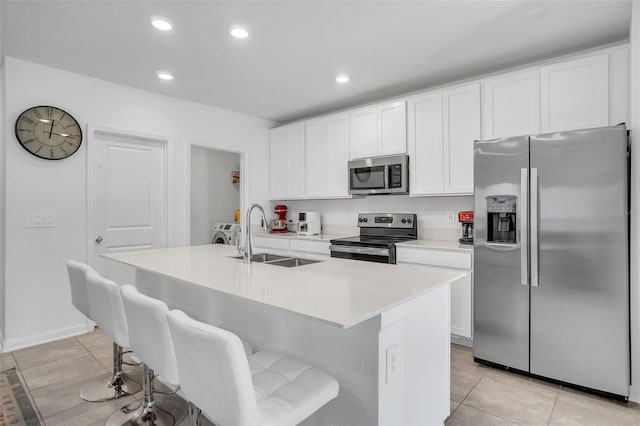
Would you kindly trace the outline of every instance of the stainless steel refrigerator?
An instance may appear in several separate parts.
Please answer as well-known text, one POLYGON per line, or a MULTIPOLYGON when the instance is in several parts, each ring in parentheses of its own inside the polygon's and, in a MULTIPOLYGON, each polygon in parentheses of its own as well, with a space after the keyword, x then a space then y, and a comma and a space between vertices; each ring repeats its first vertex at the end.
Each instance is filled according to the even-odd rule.
POLYGON ((475 205, 474 276, 474 358, 568 383, 625 397, 629 395, 630 363, 628 187, 629 177, 628 142, 626 126, 618 126, 475 142, 474 153, 475 205))

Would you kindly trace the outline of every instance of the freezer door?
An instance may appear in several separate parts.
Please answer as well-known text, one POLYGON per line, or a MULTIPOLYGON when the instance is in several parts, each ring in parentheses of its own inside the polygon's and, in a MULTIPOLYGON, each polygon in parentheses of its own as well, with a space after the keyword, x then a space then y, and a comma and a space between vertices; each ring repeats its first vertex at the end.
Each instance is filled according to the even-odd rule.
POLYGON ((527 235, 527 188, 529 157, 529 137, 518 137, 476 142, 474 150, 474 180, 475 184, 474 203, 474 296, 473 300, 474 336, 473 353, 476 358, 527 371, 529 367, 529 303, 527 235), (516 228, 513 235, 509 230, 512 225, 516 228), (515 201, 515 215, 511 213, 513 206, 515 201), (516 242, 510 242, 513 237, 516 242))
POLYGON ((538 286, 531 286, 531 373, 619 395, 628 395, 630 367, 629 348, 628 210, 627 136, 625 126, 540 135, 531 138, 531 169, 537 169, 537 199, 531 199, 531 208, 538 211, 538 263, 532 262, 532 276, 538 273, 538 286))

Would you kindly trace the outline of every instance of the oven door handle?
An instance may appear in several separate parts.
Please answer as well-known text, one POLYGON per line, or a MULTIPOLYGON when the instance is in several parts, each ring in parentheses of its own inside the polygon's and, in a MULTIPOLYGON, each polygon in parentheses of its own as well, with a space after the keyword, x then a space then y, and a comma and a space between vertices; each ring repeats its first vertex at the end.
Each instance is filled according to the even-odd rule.
POLYGON ((361 254, 383 256, 390 256, 390 250, 385 248, 365 247, 358 247, 339 245, 332 244, 330 247, 330 251, 357 254, 361 254))

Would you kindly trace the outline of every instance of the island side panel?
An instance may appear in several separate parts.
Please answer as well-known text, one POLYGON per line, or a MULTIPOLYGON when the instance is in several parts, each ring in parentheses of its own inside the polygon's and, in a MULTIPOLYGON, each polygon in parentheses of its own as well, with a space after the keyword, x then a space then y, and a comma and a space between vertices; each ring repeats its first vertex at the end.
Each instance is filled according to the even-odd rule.
POLYGON ((339 396, 306 420, 302 425, 341 425, 366 426, 378 424, 378 359, 380 315, 355 326, 345 329, 328 323, 200 286, 144 271, 136 270, 136 286, 142 293, 165 301, 171 309, 181 309, 198 320, 225 328, 237 334, 252 345, 255 350, 272 350, 298 357, 334 376, 340 384, 339 396))
POLYGON ((379 343, 379 424, 392 426, 397 425, 443 425, 450 412, 450 352, 449 315, 450 285, 446 284, 418 298, 383 313, 381 317, 381 327, 379 343))

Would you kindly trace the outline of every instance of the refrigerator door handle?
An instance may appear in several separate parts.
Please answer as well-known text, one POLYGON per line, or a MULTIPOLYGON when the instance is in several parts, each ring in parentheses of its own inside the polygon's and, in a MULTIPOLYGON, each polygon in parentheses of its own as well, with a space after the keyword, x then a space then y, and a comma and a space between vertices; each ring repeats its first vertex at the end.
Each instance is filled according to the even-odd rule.
POLYGON ((520 234, 521 276, 521 285, 529 285, 528 243, 528 197, 529 199, 528 189, 529 183, 528 168, 521 168, 520 212, 521 217, 520 234))
POLYGON ((530 250, 531 266, 531 287, 538 287, 539 283, 538 256, 539 253, 538 248, 538 172, 537 168, 531 168, 531 181, 530 204, 530 213, 531 246, 530 250))

